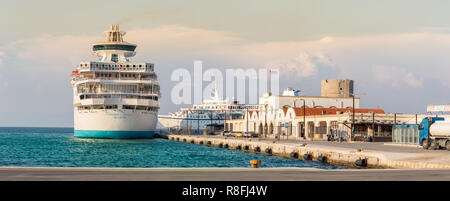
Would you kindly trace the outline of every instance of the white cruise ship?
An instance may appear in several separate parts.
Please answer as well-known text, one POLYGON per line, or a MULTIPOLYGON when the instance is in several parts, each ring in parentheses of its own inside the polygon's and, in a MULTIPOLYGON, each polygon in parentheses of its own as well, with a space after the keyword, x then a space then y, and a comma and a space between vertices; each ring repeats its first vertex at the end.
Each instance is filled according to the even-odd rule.
POLYGON ((220 99, 220 98, 216 90, 214 88, 211 99, 204 100, 202 104, 194 104, 192 108, 183 108, 179 111, 174 113, 170 113, 167 115, 158 115, 158 119, 159 123, 163 126, 163 129, 176 129, 174 130, 188 129, 194 134, 199 134, 206 129, 207 125, 212 125, 216 124, 223 125, 225 119, 237 119, 241 118, 247 110, 258 110, 258 105, 239 104, 236 100, 229 101, 228 99, 220 99))
POLYGON ((137 45, 123 41, 124 32, 119 31, 118 25, 112 25, 110 30, 106 31, 107 41, 93 44, 93 54, 100 57, 100 61, 82 62, 78 65, 75 71, 72 71, 72 76, 74 115, 74 136, 84 138, 152 138, 154 134, 157 122, 157 116, 159 108, 159 83, 156 75, 154 71, 154 65, 150 63, 140 62, 129 62, 128 58, 134 56, 137 45))

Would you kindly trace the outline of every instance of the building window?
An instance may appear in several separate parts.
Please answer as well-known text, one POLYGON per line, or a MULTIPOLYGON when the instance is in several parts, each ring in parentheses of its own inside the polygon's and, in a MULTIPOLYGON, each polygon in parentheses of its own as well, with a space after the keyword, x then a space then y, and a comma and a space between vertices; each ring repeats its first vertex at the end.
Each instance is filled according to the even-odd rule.
POLYGON ((118 62, 118 55, 116 54, 112 54, 111 59, 111 61, 116 62, 118 62))

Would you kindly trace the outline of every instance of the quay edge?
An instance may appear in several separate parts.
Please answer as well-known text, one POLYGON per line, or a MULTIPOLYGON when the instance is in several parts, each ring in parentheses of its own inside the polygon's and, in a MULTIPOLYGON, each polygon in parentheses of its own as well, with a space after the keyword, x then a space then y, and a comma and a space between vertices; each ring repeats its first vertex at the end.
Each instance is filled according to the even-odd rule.
MULTIPOLYGON (((450 168, 450 164, 438 163, 429 163, 425 161, 410 161, 402 159, 401 158, 396 160, 387 158, 383 152, 377 151, 366 151, 358 152, 357 150, 351 149, 333 148, 333 149, 322 147, 301 146, 300 144, 290 144, 279 142, 274 143, 272 142, 264 142, 257 139, 250 140, 246 139, 239 139, 210 137, 195 135, 197 136, 174 135, 170 134, 166 137, 170 140, 182 142, 199 144, 204 143, 202 145, 219 147, 219 143, 223 145, 228 144, 228 148, 236 150, 237 146, 243 147, 247 145, 250 148, 245 152, 254 152, 254 147, 259 147, 262 151, 257 153, 263 154, 265 149, 270 148, 272 151, 272 155, 289 158, 292 152, 298 153, 299 159, 302 159, 303 154, 311 154, 313 160, 318 160, 319 157, 325 156, 328 164, 335 165, 342 165, 356 167, 355 162, 360 159, 365 159, 367 164, 366 168, 383 168, 406 169, 448 168, 450 168)), ((246 150, 240 149, 242 151, 246 150)))

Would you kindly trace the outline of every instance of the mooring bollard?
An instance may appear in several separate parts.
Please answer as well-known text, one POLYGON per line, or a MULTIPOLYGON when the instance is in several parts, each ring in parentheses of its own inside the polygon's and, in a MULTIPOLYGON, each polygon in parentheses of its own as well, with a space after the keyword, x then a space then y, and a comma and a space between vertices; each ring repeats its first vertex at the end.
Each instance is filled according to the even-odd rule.
POLYGON ((359 159, 355 161, 355 164, 356 166, 365 167, 367 166, 367 160, 364 158, 360 159, 359 159))
POLYGON ((325 156, 319 156, 318 159, 318 161, 325 163, 327 161, 327 157, 325 156))
POLYGON ((250 161, 251 167, 252 168, 258 168, 258 164, 259 166, 261 163, 261 161, 259 160, 252 160, 250 161))
POLYGON ((297 159, 298 157, 298 153, 294 152, 291 152, 290 154, 291 158, 293 158, 297 159))
POLYGON ((310 154, 304 154, 303 157, 304 160, 312 160, 312 155, 310 154))

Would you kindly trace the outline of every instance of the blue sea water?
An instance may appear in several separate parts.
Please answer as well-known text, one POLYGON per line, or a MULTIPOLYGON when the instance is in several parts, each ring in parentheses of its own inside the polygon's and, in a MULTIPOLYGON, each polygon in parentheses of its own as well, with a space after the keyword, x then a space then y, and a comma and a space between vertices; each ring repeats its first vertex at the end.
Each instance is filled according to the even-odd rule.
POLYGON ((306 161, 291 159, 285 159, 274 156, 270 156, 259 154, 247 153, 235 150, 225 149, 181 142, 171 141, 163 139, 135 139, 131 140, 103 139, 83 139, 73 137, 73 128, 43 128, 21 127, 0 127, 0 166, 54 167, 126 167, 145 168, 168 167, 181 167, 185 168, 196 167, 250 167, 249 161, 257 159, 262 161, 261 167, 310 167, 326 169, 345 168, 329 165, 315 161, 306 161))

